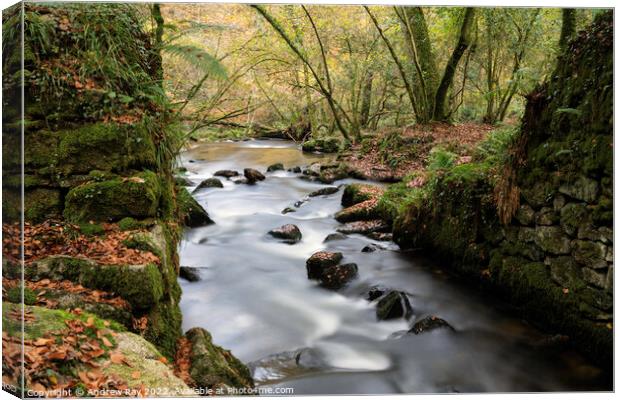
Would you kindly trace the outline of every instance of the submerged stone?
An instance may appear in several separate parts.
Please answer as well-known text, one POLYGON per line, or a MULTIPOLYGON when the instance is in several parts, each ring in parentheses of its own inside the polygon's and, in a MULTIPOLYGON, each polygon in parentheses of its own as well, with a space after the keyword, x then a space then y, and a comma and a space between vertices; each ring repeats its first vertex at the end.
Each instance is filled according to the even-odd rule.
POLYGON ((337 192, 338 192, 339 188, 334 186, 330 186, 332 187, 327 187, 319 189, 308 194, 309 197, 313 197, 329 195, 333 194, 337 192))
POLYGON ((183 266, 182 265, 179 269, 179 277, 180 277, 190 282, 195 282, 200 281, 200 278, 199 269, 195 267, 183 266))
POLYGON ((280 170, 284 170, 284 167, 282 163, 276 163, 271 165, 267 168, 267 172, 272 172, 280 170))
POLYGON ((347 236, 341 233, 332 233, 328 235, 325 238, 323 242, 328 242, 332 241, 343 240, 347 238, 347 236))

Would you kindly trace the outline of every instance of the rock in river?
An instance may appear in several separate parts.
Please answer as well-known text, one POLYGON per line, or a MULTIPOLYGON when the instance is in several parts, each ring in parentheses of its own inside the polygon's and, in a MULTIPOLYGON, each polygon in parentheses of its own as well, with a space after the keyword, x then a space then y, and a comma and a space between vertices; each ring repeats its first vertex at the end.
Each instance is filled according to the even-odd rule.
POLYGON ((246 168, 245 170, 244 168, 244 176, 246 177, 248 185, 249 184, 253 184, 257 181, 261 181, 265 179, 265 177, 262 173, 255 169, 250 168, 246 168))
POLYGON ((185 266, 181 266, 179 270, 179 277, 180 277, 190 282, 195 282, 200 280, 200 277, 198 268, 185 266))
POLYGON ((202 189, 209 188, 223 188, 223 183, 217 178, 209 178, 204 180, 198 185, 194 191, 194 193, 202 189))
POLYGON ((366 235, 375 232, 383 232, 389 230, 389 225, 385 221, 381 220, 372 220, 370 221, 360 221, 348 223, 337 229, 337 231, 346 234, 352 234, 357 233, 366 235))
POLYGON ((377 304, 376 313, 378 320, 384 320, 402 318, 408 319, 412 316, 413 312, 411 305, 406 294, 395 290, 391 290, 385 296, 381 298, 377 304))
POLYGON ((198 227, 214 223, 212 219, 209 216, 206 210, 197 202, 185 188, 182 188, 177 195, 177 200, 181 214, 182 214, 184 224, 189 227, 198 227))
POLYGON ((331 187, 327 187, 319 189, 308 194, 309 197, 314 197, 328 195, 338 192, 339 188, 334 186, 329 186, 331 187))
POLYGON ((358 266, 354 263, 348 263, 346 264, 334 265, 324 269, 320 278, 321 285, 326 288, 336 290, 341 288, 358 275, 358 266))
POLYGON ((409 331, 410 333, 419 334, 437 329, 448 329, 452 331, 456 330, 446 321, 441 318, 434 316, 428 316, 415 323, 413 327, 409 331))
POLYGON ((267 168, 267 172, 272 172, 280 170, 284 170, 284 167, 282 163, 276 163, 271 165, 267 168))
POLYGON ((217 176, 221 176, 227 178, 229 178, 239 176, 239 174, 237 171, 231 170, 220 170, 218 171, 217 171, 212 175, 217 176))
POLYGON ((383 247, 373 243, 371 243, 362 248, 361 252, 368 253, 373 252, 377 250, 381 250, 385 249, 383 247))
POLYGON ((292 244, 296 243, 300 241, 302 237, 302 233, 296 225, 291 224, 287 224, 267 232, 272 236, 279 239, 283 239, 284 243, 292 244))
POLYGON ((213 344, 211 334, 202 328, 192 328, 185 334, 191 344, 190 363, 191 361, 190 375, 198 387, 208 389, 225 386, 239 388, 249 388, 254 387, 254 383, 248 368, 235 357, 231 352, 213 344))
POLYGON ((324 269, 338 264, 342 260, 343 256, 341 252, 334 252, 320 251, 313 254, 306 262, 306 267, 308 275, 308 279, 320 279, 322 275, 324 269))
POLYGON ((296 209, 291 207, 287 207, 281 211, 282 214, 286 214, 292 212, 296 212, 296 209))
POLYGON ((343 240, 347 238, 347 236, 341 233, 332 233, 328 235, 325 238, 323 242, 328 242, 332 241, 343 240))

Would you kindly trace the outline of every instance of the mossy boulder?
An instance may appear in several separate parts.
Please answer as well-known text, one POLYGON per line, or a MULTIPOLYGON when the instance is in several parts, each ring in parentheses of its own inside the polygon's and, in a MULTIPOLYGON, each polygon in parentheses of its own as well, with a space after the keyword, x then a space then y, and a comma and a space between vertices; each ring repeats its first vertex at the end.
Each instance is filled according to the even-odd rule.
POLYGON ((281 163, 276 163, 269 166, 268 165, 267 172, 273 172, 281 170, 284 170, 284 165, 281 163))
POLYGON ((129 302, 135 310, 151 309, 162 297, 164 292, 162 276, 157 265, 153 264, 137 265, 108 265, 98 264, 89 260, 63 256, 51 256, 26 265, 24 272, 26 279, 36 281, 42 279, 62 280, 66 279, 92 289, 97 289, 117 294, 129 302))
POLYGON ((357 221, 377 219, 381 217, 378 205, 378 199, 374 198, 362 202, 346 208, 340 211, 335 214, 335 219, 342 223, 357 221))
POLYGON ((186 332, 187 339, 191 342, 191 351, 190 358, 191 364, 190 375, 199 388, 210 389, 226 387, 239 388, 254 388, 254 383, 252 377, 248 368, 235 357, 233 356, 231 352, 213 344, 211 335, 205 330, 201 328, 193 328, 186 332))
POLYGON ((73 222, 102 221, 116 221, 126 217, 131 217, 140 219, 157 216, 160 204, 160 199, 162 191, 162 185, 158 176, 154 172, 146 171, 132 177, 124 178, 117 178, 101 182, 94 182, 81 185, 70 190, 66 196, 65 203, 64 215, 67 220, 73 222))
POLYGON ((217 178, 209 178, 204 180, 198 185, 194 191, 195 192, 196 192, 202 189, 213 188, 222 188, 224 187, 222 182, 217 178))
POLYGON ((345 187, 342 197, 341 203, 343 207, 349 207, 362 202, 365 201, 381 197, 384 191, 381 187, 373 185, 363 184, 350 184, 345 187))
POLYGON ((87 173, 92 170, 111 171, 121 171, 131 168, 143 168, 156 166, 155 154, 156 150, 152 139, 146 127, 140 124, 95 123, 90 125, 83 125, 76 129, 64 130, 56 133, 60 139, 58 150, 57 171, 64 175, 87 173))
POLYGON ((177 201, 182 221, 185 226, 192 227, 197 227, 212 224, 213 220, 209 216, 207 212, 191 195, 185 188, 179 188, 177 194, 177 201))
POLYGON ((332 138, 318 138, 307 141, 303 143, 302 147, 302 151, 307 152, 332 153, 338 152, 341 144, 339 139, 331 137, 332 138))
MULTIPOLYGON (((58 218, 62 213, 63 204, 62 203, 60 190, 48 188, 31 188, 25 189, 23 198, 24 206, 24 217, 26 221, 38 223, 50 218, 58 218)), ((3 202, 2 206, 3 212, 3 216, 7 222, 20 220, 21 204, 22 197, 20 191, 12 188, 3 188, 3 202)))
POLYGON ((117 364, 109 363, 102 368, 102 373, 113 374, 126 381, 129 387, 139 387, 143 385, 147 388, 152 388, 158 390, 148 396, 167 397, 177 397, 192 396, 196 393, 184 383, 180 378, 176 377, 169 364, 163 362, 162 354, 150 343, 138 335, 126 332, 116 334, 116 350, 125 356, 126 360, 130 366, 124 363, 117 364))

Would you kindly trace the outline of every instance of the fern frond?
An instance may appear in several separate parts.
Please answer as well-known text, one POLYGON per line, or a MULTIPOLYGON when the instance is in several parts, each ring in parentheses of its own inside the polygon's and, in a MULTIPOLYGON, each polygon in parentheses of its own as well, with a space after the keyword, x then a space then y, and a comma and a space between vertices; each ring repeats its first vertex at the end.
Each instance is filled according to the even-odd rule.
POLYGON ((224 66, 214 57, 199 47, 191 45, 167 44, 162 49, 162 51, 167 53, 171 56, 176 57, 186 62, 199 69, 204 73, 208 73, 220 78, 226 78, 226 72, 224 66))

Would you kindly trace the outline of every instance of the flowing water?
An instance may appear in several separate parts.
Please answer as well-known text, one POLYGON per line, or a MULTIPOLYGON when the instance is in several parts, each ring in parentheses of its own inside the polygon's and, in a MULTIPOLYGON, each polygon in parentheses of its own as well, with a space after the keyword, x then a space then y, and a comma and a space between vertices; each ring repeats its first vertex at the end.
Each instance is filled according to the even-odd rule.
MULTIPOLYGON (((237 184, 223 178, 224 187, 199 191, 195 196, 215 221, 214 225, 187 230, 180 248, 181 265, 199 267, 201 280, 191 283, 180 279, 183 292, 181 303, 185 329, 200 325, 210 331, 215 342, 251 366, 257 385, 293 388, 295 394, 317 394, 536 391, 598 389, 597 376, 599 371, 571 352, 552 350, 543 351, 535 345, 546 336, 503 311, 497 301, 482 296, 439 269, 440 264, 400 251, 394 243, 377 242, 360 235, 349 235, 346 239, 324 243, 324 238, 340 225, 332 216, 341 208, 342 187, 337 194, 311 198, 294 212, 283 215, 280 211, 325 185, 300 179, 297 173, 278 171, 266 174, 266 180, 253 185, 237 184), (306 277, 305 260, 318 250, 332 250, 344 253, 344 262, 356 262, 359 268, 359 277, 341 291, 328 291, 306 277), (377 321, 375 303, 366 300, 367 291, 376 284, 409 293, 414 315, 412 320, 377 321), (448 321, 457 331, 441 329, 418 335, 402 335, 415 320, 427 315, 437 315, 448 321), (297 224, 303 235, 301 242, 293 245, 284 244, 266 235, 269 230, 288 223, 297 224), (385 249, 366 254, 359 251, 370 242, 382 245, 385 249)), ((287 168, 320 160, 320 156, 303 154, 293 143, 272 140, 203 144, 183 154, 182 161, 188 172, 188 177, 197 184, 222 168, 241 171, 250 166, 264 172, 271 163, 282 162, 287 168)), ((351 182, 345 179, 333 185, 351 182)))

